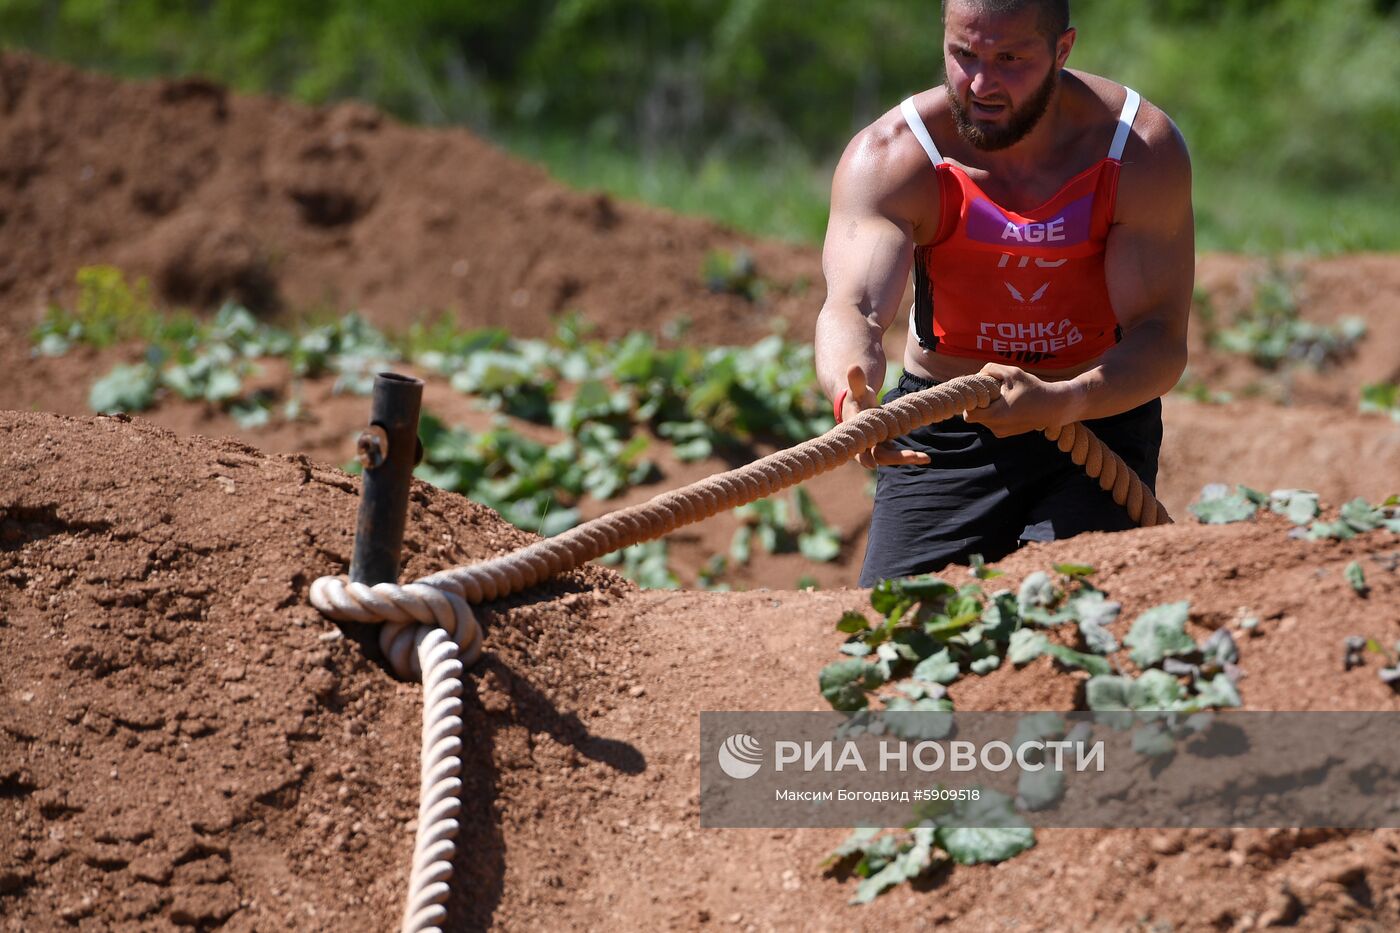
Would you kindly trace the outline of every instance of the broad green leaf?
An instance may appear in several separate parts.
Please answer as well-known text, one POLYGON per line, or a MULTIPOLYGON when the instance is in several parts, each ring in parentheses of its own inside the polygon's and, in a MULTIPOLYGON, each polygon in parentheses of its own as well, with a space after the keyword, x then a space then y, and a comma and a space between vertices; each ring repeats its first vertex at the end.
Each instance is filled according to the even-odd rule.
POLYGON ((1116 620, 1121 609, 1121 603, 1107 600, 1100 590, 1082 590, 1069 600, 1067 608, 1075 617, 1087 645, 1093 653, 1108 654, 1119 649, 1115 637, 1104 627, 1116 620))
POLYGON ((143 411, 151 406, 157 386, 157 375, 149 365, 143 364, 130 365, 118 364, 105 376, 97 380, 91 387, 88 398, 89 407, 96 412, 106 414, 143 411))
POLYGON ((822 864, 829 865, 858 852, 863 852, 867 844, 883 831, 878 828, 858 828, 853 831, 828 857, 822 864))
POLYGON ((1063 575, 1071 577, 1087 577, 1095 574, 1095 568, 1091 565, 1076 563, 1057 563, 1053 565, 1055 570, 1063 575))
POLYGON ((1047 641, 1044 652, 1050 655, 1064 665, 1085 669, 1093 675, 1102 675, 1109 674, 1112 669, 1108 661, 1099 655, 1079 652, 1059 644, 1047 641))
POLYGON ((1020 623, 1016 598, 1010 591, 1004 590, 994 593, 983 609, 981 619, 984 627, 983 636, 995 642, 1005 643, 1017 629, 1020 623))
POLYGON ((1333 523, 1314 521, 1307 532, 1306 538, 1313 541, 1327 539, 1345 540, 1355 537, 1356 533, 1350 524, 1345 521, 1338 521, 1333 523))
POLYGON ((1167 656, 1189 654, 1197 649, 1195 642, 1185 631, 1185 625, 1189 615, 1189 604, 1186 600, 1152 607, 1135 620, 1124 642, 1131 648, 1130 657, 1140 668, 1147 668, 1167 656))
POLYGON ((926 697, 914 700, 898 697, 892 697, 887 701, 885 713, 882 717, 887 733, 912 741, 942 739, 952 732, 954 722, 952 701, 945 698, 926 697))
POLYGON ((906 880, 907 874, 902 862, 892 861, 883 866, 880 870, 869 877, 861 881, 849 903, 854 905, 865 904, 871 901, 886 889, 906 880))
POLYGON ((1074 594, 1069 600, 1066 608, 1072 612, 1076 620, 1105 626, 1115 622, 1121 611, 1121 603, 1107 599, 1102 591, 1095 589, 1084 589, 1074 594))
POLYGON ((911 700, 918 700, 926 698, 933 699, 943 699, 946 695, 946 690, 941 684, 913 680, 896 685, 896 689, 902 693, 911 700))
POLYGON ((1034 846, 1034 833, 1014 811, 1011 798, 984 787, 978 800, 959 802, 947 819, 950 825, 939 825, 934 836, 939 844, 958 864, 996 863, 1009 858, 1034 846))
POLYGON ((1161 722, 1149 722, 1135 730, 1132 737, 1132 748, 1135 753, 1150 757, 1161 757, 1173 754, 1175 750, 1175 739, 1169 730, 1161 722))
POLYGON ((931 574, 906 578, 896 581, 898 587, 904 594, 916 600, 929 601, 953 596, 958 592, 957 588, 940 578, 931 574))
POLYGON ((1027 811, 1035 811, 1047 808, 1058 801, 1063 796, 1065 784, 1064 772, 1044 765, 1040 770, 1022 770, 1018 778, 1016 799, 1019 806, 1027 811))
POLYGON ((921 827, 913 830, 908 841, 900 844, 899 849, 879 871, 872 874, 858 886, 855 896, 851 899, 852 904, 867 903, 884 890, 893 885, 918 876, 929 866, 932 852, 934 829, 921 827))
POLYGON ((1086 685, 1086 700, 1090 709, 1096 711, 1120 711, 1131 710, 1132 678, 1120 675, 1098 675, 1090 678, 1086 685))
POLYGON ((890 681, 893 676, 893 667, 900 659, 900 653, 894 644, 887 642, 877 645, 876 652, 877 659, 875 666, 880 683, 890 681))
POLYGON ((1344 504, 1340 510, 1340 519, 1357 532, 1365 532, 1373 530, 1380 526, 1383 517, 1379 509, 1372 506, 1363 498, 1358 497, 1344 504))
POLYGON ((209 372, 203 395, 206 400, 212 402, 220 402, 237 396, 240 392, 242 387, 239 375, 231 369, 226 367, 218 367, 209 372))
POLYGON ((229 413, 242 429, 248 430, 266 426, 271 421, 271 411, 267 406, 256 401, 232 404, 229 408, 229 413))
POLYGON ((1044 634, 1030 629, 1018 629, 1011 635, 1006 658, 1012 663, 1018 666, 1026 664, 1038 657, 1045 651, 1049 643, 1048 637, 1044 634))
POLYGON ((1269 497, 1263 492, 1241 484, 1236 485, 1236 492, 1258 506, 1266 505, 1269 497))
POLYGON ((978 620, 977 615, 964 615, 958 618, 950 618, 940 614, 936 614, 922 624, 924 633, 935 638, 946 639, 955 634, 973 627, 978 620))
POLYGON ((1195 704, 1198 708, 1231 707, 1238 707, 1243 704, 1236 687, 1227 675, 1222 673, 1207 681, 1198 680, 1195 686, 1197 693, 1195 704))
POLYGON ((909 604, 912 600, 905 595, 897 580, 880 580, 871 591, 871 603, 873 608, 882 615, 888 616, 900 606, 909 604))
POLYGON ((1106 655, 1116 651, 1119 646, 1117 641, 1109 631, 1099 624, 1080 620, 1079 626, 1080 631, 1090 651, 1097 654, 1106 655))
POLYGON ((971 671, 979 675, 984 675, 994 670, 1000 666, 1002 659, 1000 655, 994 654, 990 654, 972 661, 969 666, 971 671))
POLYGON ((1021 746, 1027 742, 1062 737, 1066 731, 1066 723, 1063 714, 1048 711, 1023 715, 1018 720, 1016 729, 1010 744, 1013 750, 1019 750, 1021 746))
POLYGON ((1204 662, 1209 663, 1213 662, 1220 665, 1237 663, 1239 656, 1238 648, 1230 631, 1223 627, 1213 632, 1201 646, 1204 662))
POLYGON ((911 675, 917 680, 922 680, 945 685, 953 682, 959 675, 960 671, 958 663, 952 660, 949 650, 944 649, 926 658, 915 667, 911 675))
POLYGON ((867 631, 870 627, 869 622, 863 614, 849 609, 841 617, 836 626, 837 630, 842 633, 851 634, 867 631))
POLYGON ((862 709, 869 705, 866 693, 866 679, 874 666, 859 658, 848 658, 826 665, 819 673, 819 684, 822 695, 837 711, 852 711, 862 709))
POLYGON ((1158 669, 1151 669, 1144 672, 1131 683, 1128 694, 1128 705, 1135 710, 1170 711, 1176 709, 1184 692, 1176 677, 1158 669))
POLYGON ((1271 492, 1270 507, 1273 512, 1284 516, 1295 525, 1306 525, 1319 515, 1319 496, 1311 491, 1296 489, 1282 489, 1271 492))
POLYGON ((841 548, 841 538, 833 529, 824 526, 819 529, 799 534, 798 539, 798 547, 801 554, 809 560, 817 562, 830 562, 839 556, 841 548))
POLYGON ((1028 575, 1023 581, 1018 593, 1017 600, 1018 610, 1023 617, 1031 610, 1037 608, 1044 609, 1053 605, 1059 596, 1048 573, 1037 571, 1028 575))
POLYGON ((1189 510, 1204 524, 1223 524, 1243 521, 1252 517, 1257 510, 1257 505, 1251 498, 1239 492, 1233 492, 1223 484, 1210 484, 1203 488, 1199 499, 1190 505, 1189 510))
POLYGON ((954 596, 945 601, 943 610, 950 618, 959 621, 969 621, 980 619, 983 609, 983 595, 981 589, 975 585, 970 585, 963 588, 954 596))

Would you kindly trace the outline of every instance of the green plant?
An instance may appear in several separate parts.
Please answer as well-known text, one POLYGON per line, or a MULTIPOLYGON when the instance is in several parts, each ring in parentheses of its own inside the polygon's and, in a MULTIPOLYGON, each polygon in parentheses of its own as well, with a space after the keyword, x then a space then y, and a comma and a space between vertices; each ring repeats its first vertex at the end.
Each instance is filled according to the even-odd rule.
POLYGON ((566 530, 579 522, 577 502, 585 495, 604 500, 653 477, 656 467, 642 456, 649 442, 643 435, 624 441, 612 427, 594 422, 583 426, 576 436, 554 444, 544 444, 521 436, 502 422, 482 434, 447 425, 429 413, 421 415, 420 432, 425 456, 414 475, 438 486, 464 494, 496 510, 518 527, 547 536, 566 530))
POLYGON ((728 572, 728 559, 722 554, 713 554, 706 562, 697 573, 697 584, 700 589, 708 591, 729 591, 732 587, 727 583, 720 579, 728 572))
POLYGON ((733 252, 725 250, 711 250, 705 255, 702 266, 702 276, 708 289, 713 292, 739 295, 752 302, 759 302, 764 296, 767 289, 766 283, 758 276, 754 259, 747 250, 741 249, 733 252))
POLYGON ((1360 411, 1364 413, 1380 413, 1387 414, 1396 421, 1400 421, 1400 384, 1383 382, 1365 385, 1361 391, 1360 411))
POLYGON ((152 405, 159 380, 157 370, 147 363, 132 365, 120 364, 92 385, 87 402, 93 411, 106 414, 143 411, 152 405))
POLYGON ((1189 505, 1189 510, 1204 524, 1227 524, 1246 520, 1252 518, 1260 505, 1268 499, 1262 493, 1242 485, 1237 485, 1232 492, 1227 485, 1215 483, 1204 486, 1198 500, 1189 505))
POLYGON ((1360 318, 1344 317, 1334 327, 1301 320, 1296 295, 1296 276, 1272 265, 1255 280, 1253 302, 1248 309, 1236 315, 1229 326, 1215 330, 1211 344, 1223 350, 1248 356, 1256 365, 1274 370, 1287 363, 1305 363, 1317 369, 1323 369, 1351 353, 1355 345, 1366 333, 1366 325, 1360 318))
POLYGON ((70 310, 50 304, 42 321, 31 333, 31 341, 36 344, 36 353, 52 356, 63 355, 75 344, 85 344, 101 349, 126 340, 153 337, 161 320, 151 301, 149 281, 141 277, 129 285, 121 270, 109 264, 81 267, 75 276, 78 292, 75 307, 70 310))
POLYGON ((849 903, 866 904, 890 887, 914 879, 945 863, 972 864, 1001 862, 1035 846, 1034 833, 1014 811, 1009 797, 987 789, 979 789, 977 799, 952 801, 945 805, 920 806, 922 818, 902 832, 886 832, 879 829, 856 829, 822 864, 829 869, 844 867, 862 879, 849 903))
POLYGON ((797 508, 789 508, 788 500, 776 497, 765 498, 737 508, 733 512, 742 522, 731 541, 730 558, 735 564, 746 564, 750 560, 754 541, 769 554, 787 553, 796 550, 809 560, 828 563, 839 556, 841 544, 840 533, 826 522, 810 493, 802 486, 793 491, 791 500, 797 508))
POLYGON ((1204 380, 1193 375, 1188 371, 1184 371, 1181 378, 1172 391, 1193 401, 1203 404, 1226 404, 1233 400, 1234 396, 1231 392, 1212 389, 1204 380))
POLYGON ((615 566, 620 565, 624 576, 646 589, 679 589, 679 581, 669 567, 668 550, 665 540, 654 540, 633 545, 600 558, 601 563, 615 566))

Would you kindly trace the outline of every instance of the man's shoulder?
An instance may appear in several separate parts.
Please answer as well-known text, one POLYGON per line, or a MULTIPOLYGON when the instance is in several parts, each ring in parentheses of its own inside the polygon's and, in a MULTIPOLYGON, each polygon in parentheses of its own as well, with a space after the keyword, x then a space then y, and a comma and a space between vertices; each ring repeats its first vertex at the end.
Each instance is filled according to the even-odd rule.
MULTIPOLYGON (((937 186, 933 164, 897 104, 854 135, 848 144, 837 167, 835 182, 849 189, 859 190, 865 200, 879 203, 891 214, 918 224, 922 222, 932 199, 936 204, 937 186)), ((928 109, 923 100, 930 92, 916 95, 919 110, 926 114, 928 109)))
MULTIPOLYGON (((902 102, 892 107, 861 130, 850 140, 843 158, 863 166, 890 171, 898 175, 912 174, 933 168, 930 159, 902 113, 902 102)), ((930 129, 940 103, 947 109, 942 92, 924 91, 911 97, 927 129, 930 129)))
MULTIPOLYGON (((1191 164, 1185 140, 1169 115, 1142 95, 1122 152, 1115 212, 1115 223, 1127 223, 1133 226, 1154 224, 1172 219, 1189 210, 1191 191, 1191 164)), ((1128 87, 1101 76, 1076 71, 1075 76, 1102 109, 1094 114, 1095 122, 1106 120, 1117 126, 1128 96, 1128 87)))
MULTIPOLYGON (((1125 166, 1147 166, 1176 173, 1182 169, 1189 173, 1189 156, 1184 139, 1169 115, 1144 95, 1140 95, 1140 104, 1132 124, 1122 157, 1125 166)), ((1116 125, 1122 113, 1128 94, 1128 87, 1101 75, 1075 71, 1072 75, 1080 81, 1084 89, 1102 108, 1100 119, 1116 125)))

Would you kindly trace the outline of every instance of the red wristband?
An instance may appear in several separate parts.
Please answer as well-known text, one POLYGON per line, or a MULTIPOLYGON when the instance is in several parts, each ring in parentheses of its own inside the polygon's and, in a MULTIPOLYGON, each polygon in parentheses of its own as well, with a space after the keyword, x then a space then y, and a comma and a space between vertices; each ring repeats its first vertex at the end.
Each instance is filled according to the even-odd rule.
POLYGON ((837 397, 833 407, 833 412, 835 421, 838 425, 843 422, 842 411, 846 399, 849 393, 849 388, 842 390, 837 397))

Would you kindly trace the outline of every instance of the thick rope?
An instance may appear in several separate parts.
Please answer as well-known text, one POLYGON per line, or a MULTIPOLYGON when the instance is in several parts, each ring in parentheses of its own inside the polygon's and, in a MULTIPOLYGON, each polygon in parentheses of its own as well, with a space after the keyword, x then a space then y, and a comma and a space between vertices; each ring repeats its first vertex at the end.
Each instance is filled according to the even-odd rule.
MULTIPOLYGON (((450 801, 438 791, 450 785, 459 788, 460 699, 438 718, 429 718, 434 705, 433 685, 459 698, 461 668, 473 664, 482 649, 482 633, 470 605, 514 594, 621 548, 663 536, 675 529, 768 496, 840 466, 866 450, 914 430, 986 406, 1000 395, 1001 383, 993 377, 977 374, 959 377, 862 412, 823 435, 737 468, 602 516, 508 554, 479 563, 451 568, 406 584, 382 583, 371 586, 350 582, 346 576, 320 577, 311 586, 310 601, 331 620, 384 624, 379 645, 399 677, 425 676, 423 795, 404 931, 418 933, 442 922, 455 844, 457 803, 454 789, 450 801), (424 647, 435 633, 434 647, 452 649, 455 689, 448 689, 437 665, 450 663, 445 649, 440 656, 424 647), (443 759, 432 757, 439 746, 451 750, 443 759)), ((1081 423, 1042 432, 1106 489, 1140 526, 1171 523, 1168 513, 1133 470, 1081 423)))

